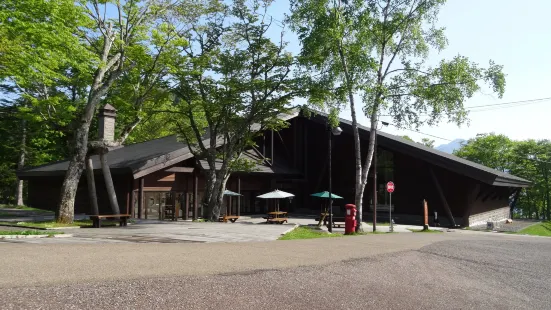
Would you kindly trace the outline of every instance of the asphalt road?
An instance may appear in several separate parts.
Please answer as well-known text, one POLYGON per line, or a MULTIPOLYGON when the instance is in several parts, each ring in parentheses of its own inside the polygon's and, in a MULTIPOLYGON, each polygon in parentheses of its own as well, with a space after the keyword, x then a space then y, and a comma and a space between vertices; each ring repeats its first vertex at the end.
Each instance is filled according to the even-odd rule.
POLYGON ((143 244, 45 245, 9 244, 0 246, 0 309, 7 309, 225 309, 546 309, 551 307, 551 239, 487 234, 442 233, 438 234, 394 234, 311 240, 224 244, 143 244))

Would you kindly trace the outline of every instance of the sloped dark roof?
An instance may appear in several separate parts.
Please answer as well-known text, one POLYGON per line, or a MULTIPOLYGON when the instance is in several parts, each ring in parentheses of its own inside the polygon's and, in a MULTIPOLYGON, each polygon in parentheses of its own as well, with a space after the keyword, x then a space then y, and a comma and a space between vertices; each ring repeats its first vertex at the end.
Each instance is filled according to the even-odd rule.
MULTIPOLYGON (((123 146, 108 152, 107 159, 110 168, 113 174, 122 173, 131 173, 135 179, 170 166, 182 161, 194 157, 186 144, 178 141, 175 135, 165 137, 144 142, 123 146)), ((18 176, 23 179, 36 176, 61 176, 65 174, 68 166, 68 160, 62 161, 24 169, 17 172, 18 176)), ((289 113, 280 115, 281 120, 289 120, 299 115, 299 110, 295 109, 289 113)), ((99 156, 95 155, 92 159, 95 171, 101 169, 100 165, 99 156)), ((210 139, 207 133, 202 141, 206 145, 210 145, 210 139)), ((260 124, 253 124, 250 130, 260 130, 260 124)), ((219 146, 223 144, 223 139, 217 139, 216 145, 219 146)))
MULTIPOLYGON (((271 174, 294 175, 299 175, 301 171, 294 169, 286 162, 281 158, 276 158, 273 165, 268 164, 264 159, 264 157, 256 149, 252 148, 243 152, 242 157, 243 158, 253 162, 257 163, 253 169, 250 173, 266 173, 271 174)), ((207 160, 199 160, 202 169, 206 170, 210 169, 207 160)), ((217 160, 215 164, 216 171, 220 169, 222 164, 222 160, 217 160)))
MULTIPOLYGON (((107 156, 107 160, 110 167, 114 173, 122 173, 126 172, 135 174, 148 168, 157 165, 169 166, 186 159, 193 157, 186 144, 177 141, 176 136, 174 135, 141 143, 132 144, 115 149, 109 152, 107 156)), ((56 162, 57 163, 48 164, 19 171, 18 174, 21 178, 44 175, 64 175, 68 165, 68 160, 56 162)), ((100 165, 99 156, 92 156, 93 165, 95 169, 101 169, 100 165)))
MULTIPOLYGON (((413 157, 465 176, 469 177, 494 186, 525 187, 529 186, 532 182, 458 157, 384 132, 378 131, 377 137, 378 145, 393 151, 407 154, 413 157)), ((193 157, 187 145, 178 141, 174 135, 162 138, 125 146, 111 151, 108 155, 108 163, 114 173, 130 173, 136 178, 162 169, 193 157)), ((68 160, 22 170, 18 172, 18 176, 24 179, 28 177, 46 175, 64 175, 68 165, 68 160)), ((257 165, 257 173, 294 174, 298 173, 276 157, 274 167, 264 163, 257 165)), ((310 119, 319 123, 326 124, 327 118, 325 113, 316 112, 310 119)), ((352 133, 352 122, 344 119, 340 119, 340 125, 345 132, 352 133)), ((252 149, 245 152, 245 156, 256 161, 260 161, 261 155, 252 149)), ((361 139, 367 140, 369 135, 369 127, 359 125, 361 139)), ((289 120, 299 115, 298 110, 293 113, 282 115, 282 119, 289 120)), ((99 156, 92 156, 94 169, 100 169, 99 156)), ((205 161, 200 161, 202 168, 209 168, 205 161)), ((210 140, 206 136, 205 144, 210 140)), ((253 126, 257 131, 259 126, 253 126)), ((221 145, 221 139, 216 145, 221 145)))
MULTIPOLYGON (((527 187, 531 185, 531 181, 503 172, 482 165, 433 148, 428 147, 422 144, 410 141, 397 136, 380 131, 377 131, 377 142, 379 146, 420 159, 424 161, 465 176, 470 177, 491 185, 498 186, 521 187, 527 187)), ((340 127, 346 132, 352 133, 352 122, 344 119, 340 119, 340 127)), ((325 124, 327 120, 327 114, 316 112, 310 119, 325 124)), ((359 124, 360 134, 361 138, 367 140, 369 135, 370 128, 359 124)))

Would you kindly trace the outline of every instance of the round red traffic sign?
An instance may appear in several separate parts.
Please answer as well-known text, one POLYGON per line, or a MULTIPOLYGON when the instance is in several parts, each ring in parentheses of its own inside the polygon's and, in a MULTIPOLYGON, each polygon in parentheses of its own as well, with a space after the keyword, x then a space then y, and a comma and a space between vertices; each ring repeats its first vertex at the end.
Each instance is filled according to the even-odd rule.
POLYGON ((393 182, 391 181, 389 181, 386 186, 388 192, 390 193, 394 192, 395 188, 395 186, 393 182))

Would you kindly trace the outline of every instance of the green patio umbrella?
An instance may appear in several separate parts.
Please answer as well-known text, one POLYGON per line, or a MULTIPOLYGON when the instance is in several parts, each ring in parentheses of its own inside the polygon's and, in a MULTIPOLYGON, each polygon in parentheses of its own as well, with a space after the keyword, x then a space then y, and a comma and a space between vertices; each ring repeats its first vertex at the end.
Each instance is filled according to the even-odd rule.
MULTIPOLYGON (((329 195, 330 193, 328 191, 324 191, 322 192, 311 194, 312 197, 325 198, 329 199, 330 198, 329 195)), ((333 193, 331 193, 331 198, 334 199, 342 199, 344 198, 333 193)))
MULTIPOLYGON (((329 199, 329 196, 330 192, 326 191, 321 192, 312 194, 311 195, 312 197, 316 197, 320 198, 329 199)), ((333 193, 331 193, 331 199, 343 199, 343 197, 336 195, 333 193)), ((318 223, 318 227, 321 226, 322 221, 324 220, 326 215, 322 215, 318 223)), ((325 206, 325 211, 321 210, 322 214, 326 214, 328 213, 327 208, 327 206, 325 206)), ((327 205, 329 202, 330 201, 327 201, 327 205)))

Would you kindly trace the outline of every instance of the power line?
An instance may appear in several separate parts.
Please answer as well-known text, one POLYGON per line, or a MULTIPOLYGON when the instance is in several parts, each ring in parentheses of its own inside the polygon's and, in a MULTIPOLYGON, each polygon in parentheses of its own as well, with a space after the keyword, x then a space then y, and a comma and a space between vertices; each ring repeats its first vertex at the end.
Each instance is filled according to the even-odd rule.
MULTIPOLYGON (((476 106, 466 107, 468 111, 473 112, 479 112, 495 110, 499 109, 504 108, 516 107, 551 100, 551 97, 546 97, 544 98, 531 99, 527 100, 515 101, 501 103, 481 105, 476 106), (485 108, 487 109, 475 110, 474 111, 471 109, 476 109, 479 108, 485 108), (499 107, 497 108, 491 108, 493 107, 499 107)), ((454 140, 437 136, 419 131, 406 128, 402 128, 392 123, 387 123, 390 125, 403 130, 403 129, 423 135, 443 140, 452 142, 454 140)), ((379 115, 382 116, 392 116, 390 115, 379 115)), ((429 115, 427 114, 420 114, 423 115, 429 115)))
POLYGON ((551 97, 545 97, 547 98, 542 98, 525 100, 508 102, 502 103, 490 104, 473 106, 469 107, 464 107, 468 110, 480 108, 485 107, 490 107, 506 105, 518 104, 520 105, 532 103, 537 103, 543 101, 551 100, 551 97))
MULTIPOLYGON (((465 107, 465 110, 471 112, 480 112, 497 110, 507 108, 523 106, 533 104, 539 103, 551 100, 551 97, 547 97, 543 98, 531 99, 527 100, 515 101, 500 103, 480 105, 475 106, 465 107)), ((431 114, 424 113, 420 113, 419 116, 430 116, 431 114)), ((389 114, 379 115, 382 116, 393 116, 389 114)))
POLYGON ((420 134, 428 136, 439 139, 452 142, 454 140, 445 138, 430 134, 421 132, 420 131, 406 128, 401 128, 395 124, 389 123, 388 124, 395 127, 399 129, 403 129, 420 134))

